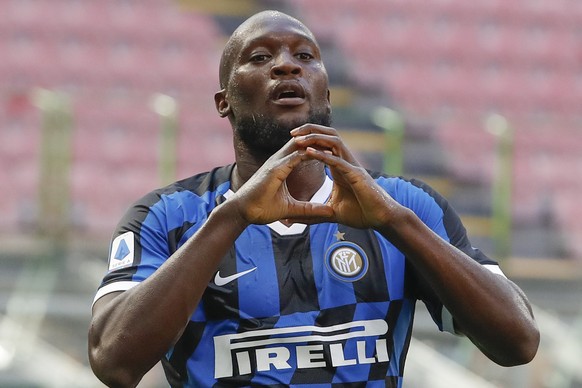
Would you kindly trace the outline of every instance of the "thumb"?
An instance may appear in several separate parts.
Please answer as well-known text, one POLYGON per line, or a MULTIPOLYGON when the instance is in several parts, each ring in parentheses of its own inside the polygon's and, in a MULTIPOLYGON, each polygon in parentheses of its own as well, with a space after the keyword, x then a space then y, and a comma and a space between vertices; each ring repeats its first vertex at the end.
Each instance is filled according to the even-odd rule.
POLYGON ((310 224, 325 222, 333 222, 335 214, 333 208, 327 204, 323 204, 299 201, 295 201, 290 208, 289 215, 287 218, 289 221, 310 224))

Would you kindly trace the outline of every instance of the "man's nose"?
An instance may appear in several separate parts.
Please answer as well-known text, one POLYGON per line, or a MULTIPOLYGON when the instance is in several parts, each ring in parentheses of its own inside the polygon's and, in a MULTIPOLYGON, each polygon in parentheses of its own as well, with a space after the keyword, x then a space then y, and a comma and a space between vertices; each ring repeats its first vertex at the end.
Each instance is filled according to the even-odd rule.
POLYGON ((290 53, 284 52, 277 56, 274 64, 271 69, 271 75, 273 78, 287 76, 295 76, 300 75, 302 71, 302 67, 297 63, 297 59, 290 53))

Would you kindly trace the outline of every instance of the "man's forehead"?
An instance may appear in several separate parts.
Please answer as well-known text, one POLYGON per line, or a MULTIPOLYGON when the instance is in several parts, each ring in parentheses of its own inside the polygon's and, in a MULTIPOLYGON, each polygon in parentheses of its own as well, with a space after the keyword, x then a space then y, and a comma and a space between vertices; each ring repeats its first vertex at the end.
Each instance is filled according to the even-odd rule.
POLYGON ((299 36, 316 44, 316 40, 310 30, 302 23, 296 19, 282 13, 274 11, 266 11, 255 15, 245 21, 233 34, 232 38, 243 44, 259 39, 266 36, 274 36, 278 34, 286 34, 299 36))

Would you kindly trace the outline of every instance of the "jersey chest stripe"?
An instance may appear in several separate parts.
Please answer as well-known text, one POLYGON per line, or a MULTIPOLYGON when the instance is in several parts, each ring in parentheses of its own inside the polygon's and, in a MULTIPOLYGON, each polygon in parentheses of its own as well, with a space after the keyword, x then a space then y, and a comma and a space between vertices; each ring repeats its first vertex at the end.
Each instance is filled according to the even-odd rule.
POLYGON ((354 243, 362 248, 365 252, 369 261, 369 269, 363 278, 357 281, 353 282, 354 291, 358 302, 382 302, 390 300, 386 278, 384 260, 389 260, 389 257, 384 258, 375 233, 371 230, 367 229, 360 229, 352 228, 341 225, 338 228, 340 232, 343 232, 346 240, 354 243))
POLYGON ((272 248, 270 229, 262 225, 250 225, 237 240, 235 244, 236 250, 236 268, 231 270, 230 274, 240 274, 253 268, 257 269, 236 279, 234 283, 238 285, 238 300, 241 319, 278 316, 280 312, 280 303, 279 288, 274 257, 275 253, 272 248))
POLYGON ((276 274, 278 282, 281 315, 318 310, 319 308, 317 291, 313 274, 313 265, 310 246, 309 228, 306 228, 301 235, 282 236, 271 230, 272 247, 275 260, 276 274))

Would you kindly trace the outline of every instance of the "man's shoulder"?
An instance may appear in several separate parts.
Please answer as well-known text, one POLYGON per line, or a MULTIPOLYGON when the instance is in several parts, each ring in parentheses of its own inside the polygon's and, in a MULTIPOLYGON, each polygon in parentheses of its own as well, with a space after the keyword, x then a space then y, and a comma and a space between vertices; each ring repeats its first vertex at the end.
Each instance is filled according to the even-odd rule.
POLYGON ((187 178, 178 181, 159 190, 176 191, 189 191, 197 195, 201 196, 208 192, 213 192, 223 185, 230 183, 231 175, 234 166, 234 164, 216 167, 208 171, 196 174, 187 178))
POLYGON ((180 198, 185 196, 190 198, 195 197, 202 198, 218 191, 221 187, 230 186, 230 179, 232 170, 234 165, 219 166, 204 172, 198 173, 187 178, 181 179, 163 187, 158 188, 151 191, 136 201, 136 204, 148 207, 152 207, 163 199, 170 200, 174 198, 180 198))
POLYGON ((377 182, 382 185, 390 185, 403 187, 407 187, 425 190, 426 191, 434 191, 434 189, 427 183, 421 179, 415 177, 400 175, 392 175, 372 170, 367 170, 370 175, 377 182))
POLYGON ((403 204, 408 204, 413 199, 415 203, 423 199, 427 201, 434 201, 441 207, 446 207, 447 200, 438 190, 424 180, 416 177, 404 176, 396 176, 374 171, 368 171, 375 181, 389 193, 394 199, 403 204))

